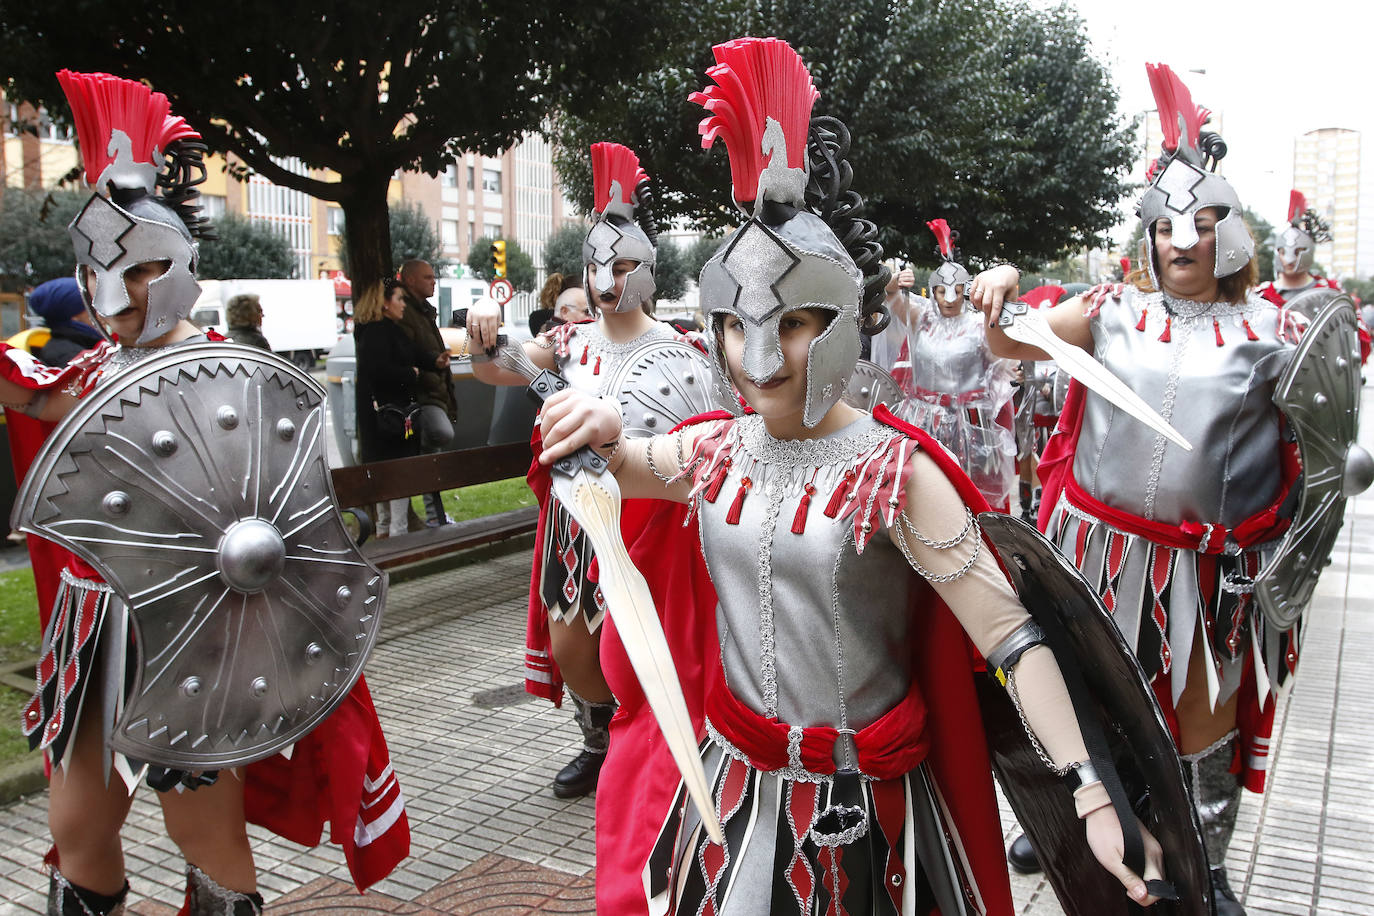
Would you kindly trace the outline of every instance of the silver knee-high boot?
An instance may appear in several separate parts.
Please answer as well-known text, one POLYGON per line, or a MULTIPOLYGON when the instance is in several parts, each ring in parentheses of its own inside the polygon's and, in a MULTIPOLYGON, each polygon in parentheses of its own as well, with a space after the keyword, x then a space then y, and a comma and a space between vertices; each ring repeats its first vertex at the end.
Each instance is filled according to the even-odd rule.
POLYGON ((127 881, 116 895, 102 895, 74 885, 63 876, 57 868, 53 867, 50 872, 50 887, 46 916, 124 916, 126 911, 125 904, 129 888, 127 881))
POLYGON ((1212 887, 1217 916, 1244 916, 1245 911, 1230 888, 1225 869, 1225 857, 1235 826, 1242 788, 1236 776, 1229 771, 1237 739, 1237 732, 1233 731, 1201 752, 1182 756, 1200 823, 1211 872, 1212 887))
POLYGON ((568 693, 574 707, 574 717, 583 735, 584 749, 555 776, 553 788, 555 796, 561 798, 571 798, 583 796, 592 792, 596 787, 601 767, 605 760, 609 744, 609 723, 618 707, 615 701, 604 703, 587 701, 569 689, 568 693))
POLYGON ((189 864, 187 878, 187 894, 184 912, 189 916, 260 916, 264 906, 262 896, 257 893, 246 894, 230 890, 220 885, 198 867, 189 864))

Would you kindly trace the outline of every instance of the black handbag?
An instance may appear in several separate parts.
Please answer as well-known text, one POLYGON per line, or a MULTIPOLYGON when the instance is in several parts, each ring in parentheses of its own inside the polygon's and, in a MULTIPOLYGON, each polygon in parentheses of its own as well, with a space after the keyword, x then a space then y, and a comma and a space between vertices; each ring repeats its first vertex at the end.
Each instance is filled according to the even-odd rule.
POLYGON ((422 407, 418 402, 412 402, 404 406, 388 404, 378 406, 374 403, 378 432, 381 439, 405 441, 415 433, 414 424, 422 407))

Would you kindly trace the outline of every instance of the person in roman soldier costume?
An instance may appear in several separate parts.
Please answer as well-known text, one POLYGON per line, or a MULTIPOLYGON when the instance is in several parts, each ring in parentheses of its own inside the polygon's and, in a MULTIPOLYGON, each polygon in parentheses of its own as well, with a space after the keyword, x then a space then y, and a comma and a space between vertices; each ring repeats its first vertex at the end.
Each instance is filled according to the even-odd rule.
MULTIPOLYGON (((120 437, 163 409, 157 405, 200 396, 206 389, 195 381, 208 360, 179 355, 216 352, 220 361, 271 373, 291 369, 251 348, 213 343, 186 319, 198 297, 196 238, 211 237, 194 201, 204 172, 199 134, 170 111, 166 96, 132 80, 63 71, 57 75, 71 104, 92 197, 70 226, 81 290, 93 324, 109 337, 62 368, 46 367, 24 351, 0 344, 0 397, 9 415, 17 472, 24 481, 15 517, 32 534, 29 541, 44 627, 37 692, 23 714, 23 731, 50 764, 50 913, 54 916, 93 916, 124 912, 128 889, 119 835, 136 787, 144 781, 157 790, 168 832, 189 866, 184 914, 245 916, 262 910, 245 823, 257 823, 306 846, 317 844, 327 820, 360 890, 386 876, 408 852, 409 834, 401 795, 366 685, 345 667, 338 668, 339 693, 307 724, 298 724, 286 708, 278 721, 287 754, 255 749, 264 735, 234 732, 229 740, 207 715, 204 739, 150 730, 149 720, 173 723, 199 717, 212 696, 230 717, 290 692, 287 672, 275 689, 266 678, 247 702, 217 692, 235 680, 233 651, 215 625, 190 628, 189 621, 227 620, 231 603, 261 609, 280 584, 240 550, 248 541, 296 543, 261 518, 231 529, 218 547, 182 555, 182 578, 207 561, 204 577, 146 589, 132 601, 117 571, 132 561, 152 585, 168 540, 196 541, 193 530, 160 532, 146 521, 160 511, 154 491, 178 491, 186 501, 179 517, 189 525, 221 517, 221 496, 159 475, 180 441, 208 419, 231 437, 242 413, 223 406, 216 417, 185 415, 183 424, 152 433, 152 450, 118 472, 123 483, 103 494, 92 488, 103 473, 102 457, 76 444, 107 435, 105 453, 118 455, 120 437), (121 380, 162 363, 165 379, 188 373, 198 392, 153 396, 157 385, 129 392, 121 380), (225 665, 219 676, 178 678, 160 700, 153 669, 173 672, 209 663, 225 665), (125 752, 140 735, 146 746, 162 745, 181 765, 125 752), (165 610, 184 624, 149 630, 149 614, 165 610), (109 401, 118 402, 90 428, 81 425, 90 408, 109 401), (183 627, 177 645, 152 655, 164 634, 183 627), (195 595, 219 588, 222 600, 211 607, 195 595), (119 562, 104 565, 111 544, 119 562)), ((305 432, 284 418, 274 429, 299 455, 314 455, 305 432)), ((343 529, 336 508, 326 505, 308 527, 317 544, 331 543, 319 524, 343 529)), ((293 663, 303 671, 333 649, 312 643, 313 653, 293 663)), ((282 555, 277 570, 294 575, 294 558, 282 555)), ((245 623, 237 642, 252 642, 253 623, 245 623)), ((291 624, 260 626, 285 638, 291 624)), ((239 466, 236 481, 256 475, 239 466)), ((259 455, 280 453, 268 442, 259 455)))
MULTIPOLYGON (((1206 844, 1217 910, 1223 916, 1244 913, 1227 881, 1224 863, 1242 787, 1262 792, 1277 692, 1295 675, 1301 649, 1302 617, 1280 625, 1259 607, 1257 577, 1288 526, 1299 483, 1298 453, 1274 400, 1276 386, 1294 358, 1295 330, 1282 302, 1254 294, 1255 246, 1243 222, 1241 201, 1214 166, 1227 150, 1219 137, 1203 129, 1209 112, 1193 103, 1188 89, 1166 65, 1147 67, 1166 138, 1138 210, 1145 227, 1146 263, 1124 283, 1102 285, 1049 311, 1047 322, 1061 340, 1086 350, 1162 414, 1193 446, 1188 452, 1075 383, 1039 467, 1045 490, 1039 525, 1097 588, 1152 682, 1188 769, 1206 844)), ((1009 358, 1041 359, 1046 353, 1007 337, 997 324, 1001 308, 987 306, 993 350, 1009 358)), ((1011 853, 1017 867, 1034 868, 1033 852, 1018 840, 1011 853)))
POLYGON ((1317 245, 1332 239, 1329 225, 1314 209, 1308 208, 1305 194, 1295 189, 1290 194, 1287 224, 1276 231, 1275 252, 1275 278, 1265 282, 1256 289, 1256 293, 1280 308, 1297 296, 1312 289, 1340 289, 1339 284, 1325 277, 1312 273, 1317 245))
POLYGON ((930 433, 953 453, 993 508, 1009 512, 1016 479, 1016 445, 1012 402, 1017 364, 997 357, 988 348, 979 315, 969 309, 967 296, 971 277, 958 260, 955 233, 942 218, 927 223, 936 238, 942 263, 928 278, 930 298, 910 294, 915 275, 905 269, 894 279, 889 300, 891 311, 905 326, 908 334, 911 371, 910 391, 895 412, 900 418, 930 433))
MULTIPOLYGON (((713 84, 692 97, 711 112, 701 125, 704 147, 724 139, 730 156, 735 201, 747 218, 703 268, 701 286, 716 383, 745 402, 745 415, 709 414, 666 435, 630 439, 613 404, 564 391, 544 403, 542 463, 553 463, 588 445, 604 453, 625 494, 685 503, 700 526, 702 552, 718 596, 711 614, 717 632, 701 753, 724 843, 681 800, 664 820, 654 849, 641 851, 642 889, 652 912, 744 914, 1013 912, 986 753, 977 735, 980 718, 972 693, 973 643, 1014 671, 1014 698, 1057 769, 1074 772, 1086 755, 1052 654, 1043 644, 1028 648, 1013 665, 1001 651, 1029 620, 981 535, 975 514, 987 504, 941 445, 880 407, 872 416, 841 400, 860 352, 860 332, 881 330, 886 277, 874 225, 857 217, 861 201, 849 188, 848 131, 835 119, 810 116, 817 93, 799 56, 781 40, 743 38, 714 47, 713 84)), ((1100 798, 1101 784, 1081 773, 1076 796, 1092 848, 1136 900, 1151 902, 1145 884, 1120 863, 1120 822, 1100 798)), ((1013 292, 1019 276, 1005 265, 978 277, 1001 296, 1013 292)))
MULTIPOLYGON (((1036 467, 1050 434, 1057 423, 1063 396, 1058 396, 1066 387, 1053 361, 1027 361, 1021 363, 1020 384, 1016 401, 1016 432, 1019 485, 1020 518, 1032 524, 1038 512, 1041 493, 1036 467)), ((1021 300, 1034 308, 1049 308, 1066 295, 1061 286, 1047 285, 1031 289, 1021 295, 1021 300)))
MULTIPOLYGON (((1305 195, 1295 189, 1290 192, 1288 224, 1275 232, 1275 278, 1265 282, 1256 289, 1256 293, 1273 304, 1295 311, 1297 320, 1304 323, 1331 297, 1342 291, 1338 282, 1312 272, 1316 246, 1332 239, 1329 225, 1315 210, 1307 206, 1305 195), (1331 292, 1311 296, 1304 295, 1317 289, 1331 292)), ((1358 314, 1361 363, 1366 362, 1371 352, 1371 330, 1358 314)))
MULTIPOLYGON (((648 383, 643 369, 629 364, 645 354, 657 365, 666 354, 682 362, 681 381, 651 395, 668 414, 648 416, 655 411, 636 410, 642 434, 669 428, 711 403, 705 361, 686 337, 650 316, 655 288, 656 236, 648 178, 632 149, 606 141, 591 145, 595 218, 583 244, 584 287, 598 317, 565 323, 523 345, 524 354, 536 369, 556 370, 577 390, 638 403, 636 392, 648 383)), ((596 788, 607 754, 617 699, 601 663, 600 636, 606 608, 597 580, 595 556, 575 521, 550 494, 547 468, 535 460, 528 479, 542 506, 531 582, 526 655, 526 690, 560 704, 566 686, 584 742, 583 750, 553 779, 554 795, 567 798, 589 794, 596 788)), ((500 321, 499 309, 479 305, 469 311, 467 324, 474 356, 474 375, 491 384, 525 384, 531 380, 502 361, 489 359, 482 352, 497 345, 500 321)), ((640 503, 629 506, 621 522, 629 544, 634 545, 654 505, 640 503)), ((540 452, 538 428, 533 439, 536 458, 540 452)))

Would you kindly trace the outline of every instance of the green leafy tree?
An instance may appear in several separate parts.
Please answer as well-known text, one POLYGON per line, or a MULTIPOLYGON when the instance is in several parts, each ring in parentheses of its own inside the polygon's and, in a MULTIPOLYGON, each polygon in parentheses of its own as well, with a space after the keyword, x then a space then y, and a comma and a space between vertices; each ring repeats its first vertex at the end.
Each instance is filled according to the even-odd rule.
POLYGON ((290 278, 296 276, 297 262, 286 239, 268 226, 234 214, 227 214, 215 220, 214 226, 217 239, 207 239, 200 242, 197 276, 204 279, 250 279, 290 278))
MULTIPOLYGON (((536 282, 536 271, 531 257, 515 240, 506 239, 507 277, 518 291, 534 291, 536 282)), ((491 259, 491 247, 495 239, 484 235, 472 243, 466 263, 469 269, 481 279, 490 282, 495 277, 491 259)))
POLYGON ((693 278, 689 272, 685 252, 672 240, 661 236, 658 241, 655 272, 656 299, 664 301, 680 299, 686 294, 693 278))
MULTIPOLYGON (((417 259, 429 262, 437 272, 450 265, 451 261, 443 256, 443 244, 435 226, 418 203, 403 201, 389 208, 388 219, 390 242, 390 262, 397 270, 406 260, 417 259)), ((346 217, 340 238, 340 261, 344 272, 352 276, 349 257, 350 245, 348 225, 346 217)))
POLYGON ((865 198, 889 254, 927 261, 934 244, 925 222, 941 215, 962 231, 962 247, 969 261, 1050 259, 1066 248, 1083 247, 1116 223, 1115 206, 1128 189, 1123 176, 1133 157, 1131 128, 1115 114, 1116 96, 1107 73, 1089 51, 1082 21, 1065 8, 1045 12, 994 0, 759 0, 751 4, 707 4, 694 34, 671 46, 673 60, 644 77, 627 78, 606 92, 603 105, 584 113, 563 112, 556 125, 558 168, 572 199, 586 206, 591 197, 587 144, 604 138, 635 148, 656 187, 659 218, 684 217, 705 230, 727 228, 739 218, 725 197, 730 178, 723 144, 703 154, 696 126, 705 112, 687 98, 704 84, 703 72, 713 62, 710 45, 744 34, 771 34, 788 40, 808 63, 821 96, 814 113, 840 117, 852 133, 853 188, 865 198))
POLYGON ((67 228, 88 198, 90 194, 69 190, 56 190, 49 192, 32 192, 10 187, 0 199, 0 289, 10 292, 19 292, 45 281, 74 274, 75 262, 73 247, 67 228))
POLYGON ((564 224, 547 237, 544 248, 544 266, 546 274, 558 273, 567 276, 578 276, 582 271, 582 245, 587 232, 587 226, 580 222, 570 222, 564 224))
POLYGON ((690 278, 696 283, 707 261, 712 257, 719 248, 722 242, 722 238, 711 235, 703 235, 697 237, 688 247, 684 253, 685 268, 690 278))
POLYGON ((612 80, 633 80, 689 29, 693 13, 687 4, 608 0, 590 6, 573 0, 526 3, 475 1, 454 4, 428 0, 303 0, 290 6, 286 20, 280 3, 261 0, 193 5, 154 3, 132 7, 99 0, 72 0, 63 4, 5 4, 0 10, 0 71, 10 97, 26 99, 60 116, 68 110, 53 74, 59 68, 102 71, 146 81, 170 97, 174 109, 201 132, 212 149, 233 154, 240 164, 277 184, 341 204, 350 230, 349 265, 355 289, 365 289, 393 272, 386 197, 391 176, 400 168, 437 174, 462 150, 495 155, 526 133, 539 130, 555 105, 573 114, 602 103, 612 80), (328 172, 304 172, 287 159, 328 172), (630 36, 653 35, 652 41, 625 41, 630 36), (589 53, 613 46, 616 53, 589 53))

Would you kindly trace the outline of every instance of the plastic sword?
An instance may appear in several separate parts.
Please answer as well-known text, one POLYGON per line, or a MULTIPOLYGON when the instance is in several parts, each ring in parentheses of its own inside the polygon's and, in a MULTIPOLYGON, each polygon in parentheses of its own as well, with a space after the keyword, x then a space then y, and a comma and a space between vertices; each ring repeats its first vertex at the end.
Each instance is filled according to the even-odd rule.
MULTIPOLYGON (((682 687, 645 578, 630 559, 620 531, 620 491, 606 459, 586 446, 556 461, 551 467, 552 491, 588 536, 597 557, 600 574, 599 584, 627 654, 708 835, 718 844, 723 844, 723 835, 699 756, 697 739, 688 713, 682 687)), ((496 350, 490 351, 494 364, 530 379, 528 394, 539 404, 569 384, 560 374, 535 367, 521 345, 499 335, 496 350)))
POLYGON ((1150 427, 1185 450, 1192 451, 1192 445, 1157 412, 1122 381, 1079 347, 1069 343, 1055 334, 1044 314, 1022 302, 1004 302, 997 325, 1011 339, 1037 347, 1046 352, 1072 377, 1131 416, 1150 427))

